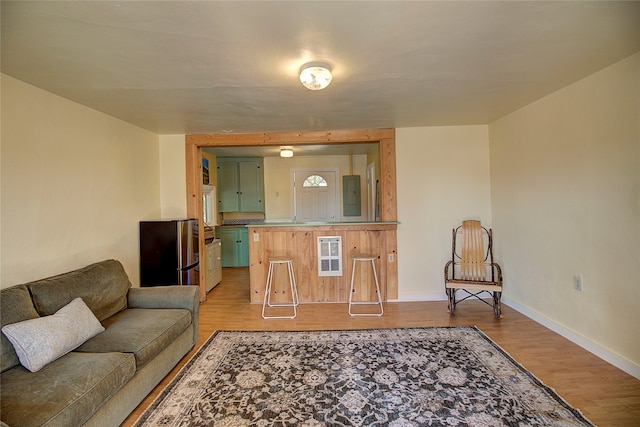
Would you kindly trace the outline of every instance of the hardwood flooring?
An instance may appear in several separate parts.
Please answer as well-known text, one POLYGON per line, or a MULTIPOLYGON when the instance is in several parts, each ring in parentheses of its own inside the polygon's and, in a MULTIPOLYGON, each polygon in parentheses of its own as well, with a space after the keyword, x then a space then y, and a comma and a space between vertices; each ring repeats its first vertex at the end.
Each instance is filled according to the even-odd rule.
POLYGON ((249 273, 247 268, 224 268, 222 282, 209 293, 207 301, 201 305, 198 344, 150 394, 125 421, 122 426, 131 426, 187 361, 215 330, 312 330, 417 327, 455 325, 475 325, 479 328, 540 380, 553 389, 571 405, 581 410, 584 415, 598 426, 640 426, 640 380, 636 379, 518 312, 503 305, 503 318, 497 321, 493 316, 491 308, 478 301, 465 301, 457 307, 455 315, 449 316, 446 301, 386 303, 383 317, 349 317, 346 304, 301 304, 298 308, 298 317, 292 320, 264 320, 261 316, 261 305, 249 303, 249 273))

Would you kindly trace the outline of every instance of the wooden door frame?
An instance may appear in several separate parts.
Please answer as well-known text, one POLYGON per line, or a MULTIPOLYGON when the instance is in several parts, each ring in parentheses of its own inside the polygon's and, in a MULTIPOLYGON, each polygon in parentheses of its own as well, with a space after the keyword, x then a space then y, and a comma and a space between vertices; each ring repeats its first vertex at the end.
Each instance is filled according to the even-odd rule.
MULTIPOLYGON (((185 137, 186 171, 187 203, 187 214, 189 218, 202 218, 202 147, 230 147, 318 145, 368 143, 379 143, 379 158, 381 175, 380 180, 380 221, 397 221, 396 155, 395 148, 395 128, 386 129, 321 131, 309 132, 294 132, 239 134, 190 134, 185 137)), ((206 300, 206 287, 204 283, 204 269, 200 269, 201 302, 206 300)), ((199 220, 199 229, 200 247, 204 247, 204 224, 199 220)))

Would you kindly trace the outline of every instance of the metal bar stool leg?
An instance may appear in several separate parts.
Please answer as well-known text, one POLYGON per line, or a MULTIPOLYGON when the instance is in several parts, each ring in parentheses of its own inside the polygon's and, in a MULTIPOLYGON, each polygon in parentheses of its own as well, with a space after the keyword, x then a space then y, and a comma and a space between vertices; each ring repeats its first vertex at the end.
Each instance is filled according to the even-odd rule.
POLYGON ((269 258, 269 267, 265 289, 265 294, 263 302, 262 315, 263 319, 294 319, 297 315, 297 308, 299 301, 293 266, 291 258, 269 258), (287 271, 289 282, 289 286, 292 298, 291 302, 279 303, 271 303, 271 293, 273 289, 273 273, 275 264, 287 264, 287 271), (270 316, 265 314, 266 306, 271 307, 293 307, 293 315, 287 316, 270 316))
POLYGON ((352 271, 350 287, 349 296, 349 304, 348 311, 350 316, 354 316, 354 315, 351 311, 353 303, 352 300, 353 300, 354 286, 354 281, 356 264, 356 260, 354 257, 352 264, 352 271))
POLYGON ((290 276, 290 281, 292 281, 292 291, 293 299, 295 306, 299 306, 299 298, 297 289, 297 285, 294 272, 293 270, 293 266, 292 261, 291 261, 287 263, 288 265, 289 272, 290 276))
POLYGON ((372 259, 371 262, 374 275, 374 278, 376 286, 376 291, 378 299, 378 303, 380 307, 380 314, 378 314, 378 316, 382 316, 384 311, 381 297, 381 293, 377 276, 377 271, 376 271, 374 259, 372 259))
POLYGON ((372 255, 362 255, 358 254, 353 256, 353 262, 351 280, 349 299, 349 307, 348 311, 350 316, 382 316, 384 311, 379 284, 377 277, 377 272, 375 266, 375 262, 376 256, 372 255), (372 267, 372 269, 376 286, 377 301, 370 302, 368 301, 359 301, 355 302, 353 301, 354 285, 355 272, 357 261, 365 262, 370 260, 372 267), (352 313, 352 305, 378 305, 380 309, 380 313, 352 313))
POLYGON ((266 283, 262 309, 262 316, 265 320, 266 319, 265 314, 265 306, 268 304, 270 307, 270 298, 272 278, 273 267, 274 265, 273 263, 269 263, 269 267, 268 272, 266 283))

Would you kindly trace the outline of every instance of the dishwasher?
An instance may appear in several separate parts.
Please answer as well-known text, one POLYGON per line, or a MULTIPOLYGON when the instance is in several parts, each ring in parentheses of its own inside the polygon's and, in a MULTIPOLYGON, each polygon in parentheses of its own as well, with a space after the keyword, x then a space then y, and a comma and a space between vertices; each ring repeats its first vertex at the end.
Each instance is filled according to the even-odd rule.
POLYGON ((207 238, 205 242, 206 266, 205 275, 206 292, 208 292, 221 282, 222 277, 221 254, 221 239, 207 238))

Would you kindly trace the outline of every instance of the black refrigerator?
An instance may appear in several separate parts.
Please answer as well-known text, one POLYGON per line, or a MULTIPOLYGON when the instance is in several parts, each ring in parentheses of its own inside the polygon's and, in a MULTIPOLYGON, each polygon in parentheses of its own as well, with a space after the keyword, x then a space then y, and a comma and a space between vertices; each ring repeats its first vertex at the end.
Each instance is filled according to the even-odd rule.
POLYGON ((166 220, 140 221, 140 287, 171 285, 199 285, 199 279, 198 221, 194 219, 174 219, 166 220))

